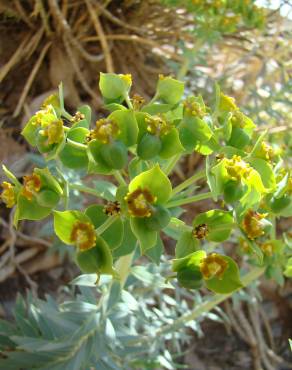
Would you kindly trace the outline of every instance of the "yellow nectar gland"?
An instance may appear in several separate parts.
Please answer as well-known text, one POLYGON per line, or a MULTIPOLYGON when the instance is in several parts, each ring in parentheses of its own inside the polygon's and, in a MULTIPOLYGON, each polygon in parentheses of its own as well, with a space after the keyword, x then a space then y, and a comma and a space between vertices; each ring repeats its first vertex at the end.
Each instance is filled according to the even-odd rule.
POLYGON ((97 121, 96 120, 96 125, 95 129, 90 132, 89 136, 89 140, 97 139, 98 140, 104 144, 108 144, 111 140, 112 138, 116 138, 119 135, 120 131, 118 124, 114 121, 110 119, 106 118, 104 118, 97 121))
POLYGON ((264 158, 270 161, 272 160, 275 155, 275 152, 271 145, 265 142, 262 142, 260 151, 264 158))
POLYGON ((247 235, 249 239, 253 240, 258 237, 262 236, 264 233, 261 222, 261 220, 267 216, 267 214, 261 214, 254 211, 250 209, 251 210, 248 210, 243 220, 242 225, 243 229, 247 235))
POLYGON ((23 184, 22 195, 28 199, 28 200, 32 200, 34 195, 41 190, 41 180, 40 176, 36 174, 31 174, 33 175, 24 176, 23 178, 24 182, 23 184))
POLYGON ((44 108, 36 112, 37 113, 33 116, 34 118, 32 124, 40 126, 42 123, 42 121, 45 116, 50 114, 54 114, 53 107, 50 105, 46 105, 48 106, 42 107, 44 108))
POLYGON ((132 84, 132 75, 130 74, 119 74, 119 77, 129 86, 133 85, 132 84))
POLYGON ((225 272, 228 266, 228 262, 224 260, 224 258, 218 254, 214 253, 212 253, 212 254, 203 259, 200 265, 200 270, 203 276, 203 278, 207 280, 216 277, 220 279, 222 279, 225 272))
POLYGON ((225 161, 225 165, 228 175, 232 178, 230 179, 239 180, 242 178, 247 178, 250 174, 252 170, 252 169, 248 163, 243 160, 240 156, 236 155, 235 155, 230 159, 226 159, 225 161))
POLYGON ((144 189, 139 188, 132 192, 125 197, 128 207, 129 214, 135 217, 150 217, 152 213, 151 210, 151 204, 152 204, 156 201, 156 197, 153 196, 149 191, 150 190, 144 189))
POLYGON ((163 136, 169 133, 172 127, 166 120, 163 116, 164 115, 157 115, 153 116, 150 116, 145 118, 145 122, 147 123, 147 130, 150 134, 154 135, 163 136))
POLYGON ((89 249, 95 246, 96 242, 96 233, 93 225, 89 222, 82 222, 78 220, 74 223, 72 231, 70 236, 70 240, 79 250, 84 251, 89 249))
POLYGON ((43 130, 41 131, 41 135, 47 137, 48 139, 48 143, 49 145, 53 144, 57 144, 61 142, 62 141, 64 136, 64 131, 63 122, 60 118, 59 120, 52 121, 52 122, 45 126, 43 130))
POLYGON ((206 110, 206 109, 204 105, 196 101, 191 97, 192 98, 187 98, 183 103, 184 108, 185 112, 189 114, 197 117, 202 118, 207 115, 206 110))
POLYGON ((195 227, 194 228, 192 232, 193 236, 198 239, 205 239, 208 234, 208 228, 207 224, 203 223, 195 227))
POLYGON ((14 185, 11 185, 13 184, 7 182, 3 182, 1 185, 1 186, 3 189, 2 194, 1 192, 0 198, 5 204, 7 208, 12 208, 15 204, 16 202, 14 190, 14 185))

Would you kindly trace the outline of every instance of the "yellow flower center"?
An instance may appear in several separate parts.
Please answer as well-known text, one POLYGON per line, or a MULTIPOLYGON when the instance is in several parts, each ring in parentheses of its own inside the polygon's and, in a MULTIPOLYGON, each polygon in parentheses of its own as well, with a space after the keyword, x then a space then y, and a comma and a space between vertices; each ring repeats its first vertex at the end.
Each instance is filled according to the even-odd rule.
POLYGON ((128 206, 128 210, 131 215, 135 217, 150 217, 151 215, 151 204, 152 204, 156 201, 156 197, 155 197, 146 189, 141 189, 139 188, 134 191, 133 192, 128 194, 125 198, 126 201, 128 206))
POLYGON ((250 174, 252 170, 252 169, 248 163, 243 160, 240 156, 234 155, 231 160, 230 158, 225 160, 226 165, 225 165, 227 172, 231 179, 235 180, 239 180, 242 178, 247 178, 250 174))
POLYGON ((32 200, 35 193, 39 192, 41 188, 41 180, 40 176, 36 174, 32 174, 32 175, 25 176, 23 177, 24 181, 23 185, 22 194, 25 197, 29 200, 32 200))
POLYGON ((48 143, 49 145, 53 144, 57 144, 61 142, 62 141, 64 136, 64 132, 63 121, 61 120, 55 120, 48 124, 41 132, 42 135, 48 138, 48 143))
POLYGON ((97 121, 96 122, 96 128, 90 132, 89 140, 97 139, 104 144, 106 144, 110 142, 112 138, 116 138, 119 135, 120 131, 119 127, 115 121, 105 118, 107 119, 101 119, 97 121))
POLYGON ((141 106, 145 103, 145 99, 141 96, 137 94, 134 94, 132 98, 133 109, 136 110, 140 110, 141 106))
POLYGON ((214 253, 212 253, 212 254, 203 259, 200 265, 200 270, 203 276, 206 280, 210 279, 214 277, 218 277, 221 280, 228 266, 228 262, 225 261, 223 257, 218 254, 214 253))
POLYGON ((198 239, 203 239, 207 236, 208 232, 208 228, 207 224, 200 224, 194 228, 193 232, 192 232, 195 238, 196 237, 198 239))
POLYGON ((206 108, 203 104, 193 99, 195 98, 190 97, 185 100, 184 103, 183 102, 185 112, 189 114, 197 117, 202 118, 207 114, 206 112, 206 108))
POLYGON ((14 190, 14 185, 11 185, 13 184, 7 182, 3 182, 0 186, 4 189, 3 190, 0 196, 1 200, 5 203, 7 208, 12 208, 15 204, 16 202, 14 190))
POLYGON ((261 220, 267 216, 267 214, 261 214, 256 212, 252 210, 249 210, 245 216, 242 223, 243 230, 244 230, 248 237, 248 238, 252 240, 264 234, 263 227, 261 221, 261 220))
POLYGON ((113 201, 115 202, 109 202, 104 206, 103 211, 106 215, 112 216, 115 215, 119 215, 121 212, 121 206, 119 202, 117 201, 113 201))
POLYGON ((260 247, 264 254, 268 256, 272 256, 274 251, 274 248, 272 244, 268 242, 262 244, 260 244, 260 247))
POLYGON ((78 249, 83 251, 91 248, 95 246, 96 242, 96 235, 94 227, 90 222, 82 222, 78 220, 74 223, 70 238, 70 240, 78 249))
POLYGON ((85 115, 82 113, 78 111, 75 114, 70 120, 73 124, 78 122, 84 119, 85 119, 85 115))
POLYGON ((154 116, 150 116, 145 118, 145 120, 147 124, 147 131, 152 134, 161 136, 165 135, 170 132, 170 131, 172 127, 171 126, 162 115, 158 115, 154 116))

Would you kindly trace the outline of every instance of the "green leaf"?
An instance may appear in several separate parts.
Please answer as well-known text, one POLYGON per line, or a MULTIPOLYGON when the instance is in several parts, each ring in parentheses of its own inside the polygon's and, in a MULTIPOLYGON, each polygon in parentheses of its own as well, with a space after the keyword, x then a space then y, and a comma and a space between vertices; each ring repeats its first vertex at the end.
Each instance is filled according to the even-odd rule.
POLYGON ((262 182, 264 186, 268 191, 272 191, 276 187, 276 183, 275 178, 272 167, 268 162, 263 159, 257 158, 252 158, 248 159, 248 161, 251 165, 260 175, 262 182))
POLYGON ((85 115, 85 119, 86 125, 85 123, 84 126, 81 126, 89 129, 91 121, 91 117, 92 115, 90 106, 86 105, 83 105, 76 110, 80 112, 85 115))
POLYGON ((177 259, 182 258, 198 250, 199 244, 198 240, 193 235, 192 231, 185 231, 180 237, 177 242, 175 249, 175 256, 177 259))
POLYGON ((142 108, 142 112, 145 112, 152 115, 155 115, 159 113, 166 113, 170 111, 173 107, 173 104, 165 104, 157 103, 153 103, 147 105, 142 108))
MULTIPOLYGON (((123 238, 124 231, 122 222, 120 218, 117 218, 113 223, 113 224, 109 226, 107 230, 106 230, 101 234, 103 239, 108 243, 110 249, 114 249, 118 247, 121 243, 123 238)), ((93 205, 88 207, 85 211, 85 215, 89 217, 93 224, 95 229, 96 229, 109 219, 108 218, 113 216, 108 216, 103 212, 104 206, 100 205, 93 205)))
POLYGON ((200 266, 200 265, 202 261, 206 256, 206 252, 203 250, 198 250, 184 257, 175 259, 172 260, 172 269, 174 272, 178 272, 182 270, 192 269, 193 266, 200 266))
MULTIPOLYGON (((65 166, 72 169, 76 169, 83 168, 88 166, 88 158, 87 153, 85 150, 74 147, 66 143, 63 149, 59 154, 60 159, 65 166)), ((71 128, 68 132, 67 136, 69 140, 75 141, 79 143, 84 143, 89 132, 89 130, 83 127, 79 127, 77 128, 71 128)))
POLYGON ((44 168, 40 169, 35 167, 34 172, 35 173, 40 176, 41 180, 42 188, 49 189, 61 196, 63 194, 63 190, 59 183, 56 179, 51 173, 48 168, 44 168))
POLYGON ((292 278, 292 257, 290 257, 287 262, 284 272, 283 272, 286 277, 291 278, 292 278))
POLYGON ((78 220, 84 222, 91 222, 90 218, 82 212, 74 210, 70 210, 72 211, 55 211, 53 212, 54 218, 54 229, 56 234, 59 238, 60 240, 66 244, 72 244, 71 239, 71 234, 74 223, 78 220))
POLYGON ((228 266, 221 278, 216 277, 216 276, 206 281, 206 287, 210 290, 216 293, 223 294, 227 294, 237 290, 243 286, 240 280, 239 270, 237 265, 235 261, 231 258, 226 256, 221 256, 228 264, 228 266))
POLYGON ((164 250, 164 246, 162 241, 160 237, 158 237, 157 240, 156 244, 151 248, 146 250, 145 253, 145 255, 151 259, 152 261, 158 265, 160 264, 160 259, 162 254, 164 250))
POLYGON ((161 141, 162 145, 159 155, 161 158, 166 159, 170 158, 175 155, 182 152, 184 149, 180 141, 179 136, 178 130, 176 128, 172 128, 170 132, 167 134, 161 137, 161 141))
POLYGON ((37 122, 36 124, 36 120, 35 116, 32 116, 23 129, 21 133, 21 134, 31 146, 35 147, 37 144, 37 133, 39 129, 37 122))
POLYGON ((198 214, 193 221, 194 228, 199 225, 206 224, 208 229, 206 239, 210 241, 217 242, 221 242, 229 238, 230 234, 232 230, 234 221, 232 216, 231 212, 220 210, 211 210, 204 213, 198 214))
POLYGON ((132 253, 135 249, 137 243, 137 239, 135 235, 133 233, 131 228, 130 221, 126 219, 124 222, 124 228, 123 239, 121 243, 117 248, 113 250, 113 254, 114 258, 117 258, 132 253))
POLYGON ((20 193, 18 196, 17 205, 17 209, 15 215, 15 224, 17 224, 17 221, 26 219, 27 220, 40 220, 46 217, 52 212, 52 208, 50 207, 43 207, 38 203, 36 198, 29 200, 20 193))
POLYGON ((88 163, 88 173, 108 174, 112 172, 112 168, 106 163, 102 156, 100 151, 102 147, 105 144, 103 144, 97 140, 93 140, 89 142, 88 147, 87 153, 89 162, 88 163))
POLYGON ((208 142, 213 135, 213 133, 211 129, 206 121, 197 117, 186 114, 180 127, 180 139, 184 147, 188 150, 193 150, 197 146, 208 142))
POLYGON ((109 100, 113 100, 118 99, 125 96, 129 91, 131 84, 130 84, 122 78, 122 75, 118 75, 113 73, 100 73, 99 87, 103 96, 104 97, 109 100))
POLYGON ((167 202, 171 195, 172 190, 171 183, 167 176, 160 169, 159 165, 155 165, 153 168, 138 175, 130 182, 129 187, 129 192, 134 192, 137 188, 148 189, 153 196, 157 197, 157 203, 163 204, 167 202))
POLYGON ((117 138, 121 140, 126 146, 131 146, 135 144, 136 144, 138 135, 138 126, 134 112, 130 110, 116 110, 108 116, 108 119, 110 119, 117 123, 120 129, 120 133, 117 138))
POLYGON ((13 173, 3 164, 2 163, 2 167, 3 171, 5 174, 11 181, 15 186, 18 191, 20 189, 22 185, 21 184, 13 173))
POLYGON ((160 77, 158 81, 156 91, 156 95, 157 99, 159 99, 168 104, 177 104, 181 99, 183 95, 184 91, 184 83, 180 81, 174 79, 170 77, 160 77))
POLYGON ((143 218, 136 218, 132 217, 130 220, 131 228, 134 235, 135 235, 139 242, 141 250, 141 253, 144 254, 146 250, 151 248, 156 245, 157 239, 157 235, 158 235, 157 231, 154 231, 147 229, 143 218))

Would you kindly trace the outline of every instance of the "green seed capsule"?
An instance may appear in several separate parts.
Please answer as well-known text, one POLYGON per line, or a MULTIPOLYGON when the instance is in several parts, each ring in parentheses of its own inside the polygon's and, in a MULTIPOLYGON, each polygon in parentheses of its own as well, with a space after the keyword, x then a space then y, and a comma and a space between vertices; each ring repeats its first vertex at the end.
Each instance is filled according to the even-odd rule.
POLYGON ((239 149, 243 149, 245 146, 249 144, 250 140, 250 138, 244 130, 238 127, 233 127, 232 130, 231 136, 227 144, 231 146, 235 147, 239 149))
POLYGON ((162 229, 167 226, 170 221, 171 216, 169 210, 166 208, 162 206, 158 205, 159 206, 155 206, 150 217, 145 218, 145 223, 148 229, 155 231, 158 231, 162 229))
POLYGON ((114 141, 114 142, 106 144, 101 147, 100 152, 101 156, 108 166, 114 169, 120 169, 124 168, 127 163, 127 148, 124 143, 123 143, 119 141, 114 141))
POLYGON ((229 180, 224 186, 223 193, 224 201, 227 203, 231 203, 235 202, 241 198, 244 195, 245 191, 245 186, 243 186, 240 182, 232 180, 229 180))
POLYGON ((55 207, 56 205, 59 201, 60 197, 57 193, 51 190, 41 190, 38 194, 37 192, 36 199, 37 201, 40 206, 51 208, 55 207))
POLYGON ((286 194, 279 198, 272 197, 269 203, 269 205, 273 213, 278 213, 288 207, 291 202, 291 197, 290 197, 286 194))
POLYGON ((177 272, 177 277, 179 284, 183 287, 190 289, 197 289, 201 288, 203 282, 202 275, 198 266, 192 266, 194 267, 190 268, 183 269, 177 272))
POLYGON ((160 138, 157 136, 146 133, 143 136, 137 147, 137 153, 139 157, 145 160, 151 159, 152 158, 159 154, 162 145, 161 142, 160 138))

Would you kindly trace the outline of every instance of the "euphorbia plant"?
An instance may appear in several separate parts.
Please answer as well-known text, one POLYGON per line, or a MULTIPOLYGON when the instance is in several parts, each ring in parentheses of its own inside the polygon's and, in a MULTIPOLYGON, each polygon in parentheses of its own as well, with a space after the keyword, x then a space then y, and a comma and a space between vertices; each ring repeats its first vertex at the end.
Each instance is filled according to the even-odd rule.
POLYGON ((275 219, 281 216, 286 217, 292 215, 291 196, 291 177, 282 159, 280 150, 269 145, 265 140, 266 133, 259 136, 254 133, 255 125, 237 106, 233 99, 221 93, 217 86, 214 108, 207 107, 201 96, 184 96, 184 84, 170 77, 159 76, 156 92, 152 100, 148 103, 141 97, 130 94, 132 80, 130 75, 100 74, 100 88, 108 114, 91 125, 91 109, 87 106, 80 107, 72 117, 65 109, 61 87, 58 96, 49 97, 38 112, 29 120, 22 132, 27 141, 41 152, 48 162, 54 161, 53 169, 37 168, 20 182, 7 168, 3 167, 10 182, 3 182, 1 200, 10 208, 15 207, 14 223, 16 227, 20 219, 39 220, 53 214, 55 232, 61 241, 75 248, 75 261, 83 272, 110 275, 115 280, 125 281, 133 260, 143 255, 158 263, 163 252, 162 233, 177 240, 174 259, 170 263, 169 273, 165 278, 171 282, 175 277, 181 286, 191 289, 205 287, 217 293, 230 293, 242 287, 238 265, 234 259, 224 253, 224 241, 236 237, 240 243, 239 257, 244 253, 251 264, 265 267, 268 274, 280 281, 284 268, 287 276, 291 275, 289 253, 281 239, 277 239, 275 231, 275 219), (181 157, 189 155, 195 151, 205 156, 205 169, 196 173, 177 186, 173 188, 170 174, 181 157), (69 182, 62 174, 65 168, 91 175, 105 175, 117 185, 113 194, 109 197, 106 191, 111 182, 102 182, 103 190, 69 182), (217 204, 216 208, 196 215, 190 226, 178 218, 184 210, 180 207, 204 199, 213 199, 217 204), (83 210, 67 209, 70 190, 76 190, 98 196, 98 201, 83 210), (195 182, 205 179, 210 190, 198 193, 195 182))

